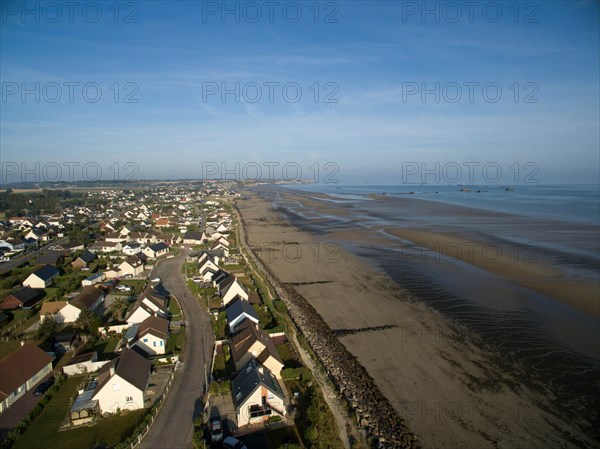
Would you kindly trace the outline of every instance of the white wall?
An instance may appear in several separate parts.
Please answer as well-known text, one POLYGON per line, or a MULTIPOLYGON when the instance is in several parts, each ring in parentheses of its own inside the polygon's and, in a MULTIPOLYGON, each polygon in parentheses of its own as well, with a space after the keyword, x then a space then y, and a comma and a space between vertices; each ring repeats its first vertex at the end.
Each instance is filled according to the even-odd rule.
POLYGON ((128 382, 117 375, 113 375, 100 391, 94 395, 94 399, 97 399, 102 413, 116 413, 117 409, 124 410, 134 410, 144 408, 144 393, 128 382))

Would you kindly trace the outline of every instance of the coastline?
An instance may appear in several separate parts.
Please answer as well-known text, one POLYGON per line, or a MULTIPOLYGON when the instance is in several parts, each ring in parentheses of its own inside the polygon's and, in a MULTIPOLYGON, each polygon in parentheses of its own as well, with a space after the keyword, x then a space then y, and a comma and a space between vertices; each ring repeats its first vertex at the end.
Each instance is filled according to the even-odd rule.
MULTIPOLYGON (((337 248, 332 260, 316 236, 296 228, 274 209, 270 203, 251 191, 249 198, 237 202, 246 229, 249 242, 260 259, 281 282, 292 288, 316 310, 346 348, 366 370, 377 386, 425 447, 445 448, 530 447, 591 447, 595 443, 573 424, 566 423, 555 410, 548 395, 522 384, 514 374, 523 369, 516 362, 506 360, 465 329, 415 299, 391 280, 346 251, 337 248), (284 257, 291 244, 297 257, 284 257), (502 364, 510 365, 506 371, 502 364)), ((291 199, 295 195, 285 192, 291 199)))

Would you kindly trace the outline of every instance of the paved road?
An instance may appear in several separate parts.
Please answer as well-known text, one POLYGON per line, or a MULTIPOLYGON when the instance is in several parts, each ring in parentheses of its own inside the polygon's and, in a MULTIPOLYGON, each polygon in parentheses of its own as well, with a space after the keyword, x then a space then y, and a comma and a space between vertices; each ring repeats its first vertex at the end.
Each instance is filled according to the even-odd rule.
POLYGON ((204 364, 206 359, 206 368, 210 373, 210 367, 214 345, 214 336, 207 311, 201 309, 192 292, 188 289, 181 272, 181 266, 185 259, 187 251, 183 249, 178 257, 162 261, 155 267, 151 277, 159 276, 163 281, 164 286, 179 299, 182 306, 187 324, 186 331, 186 342, 182 356, 182 362, 179 366, 171 388, 154 424, 138 448, 147 449, 185 449, 192 448, 193 424, 194 417, 201 413, 203 406, 202 400, 205 381, 204 374, 204 364))

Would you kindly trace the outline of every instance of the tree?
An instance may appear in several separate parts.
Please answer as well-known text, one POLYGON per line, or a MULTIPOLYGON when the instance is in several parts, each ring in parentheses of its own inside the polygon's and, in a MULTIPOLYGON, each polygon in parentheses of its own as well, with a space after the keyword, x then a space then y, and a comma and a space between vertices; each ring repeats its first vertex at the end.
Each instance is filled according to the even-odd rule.
POLYGON ((77 320, 76 321, 76 325, 82 329, 89 334, 94 335, 98 335, 98 328, 101 324, 99 317, 92 312, 84 308, 81 312, 77 320))
POLYGON ((116 297, 112 303, 110 307, 111 312, 114 319, 119 322, 124 321, 124 315, 128 308, 128 302, 122 297, 116 297))
POLYGON ((36 331, 36 339, 42 339, 49 335, 55 334, 59 329, 59 325, 56 320, 54 316, 48 314, 44 319, 40 324, 40 325, 36 331))

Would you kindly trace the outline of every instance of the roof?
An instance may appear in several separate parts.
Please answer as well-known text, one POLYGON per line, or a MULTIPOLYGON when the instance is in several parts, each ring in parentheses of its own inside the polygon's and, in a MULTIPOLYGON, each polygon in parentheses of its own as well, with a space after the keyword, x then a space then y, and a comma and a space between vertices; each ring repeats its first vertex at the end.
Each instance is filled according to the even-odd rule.
POLYGON ((92 381, 87 387, 85 391, 77 396, 77 397, 70 409, 70 412, 93 409, 97 407, 98 401, 93 399, 96 389, 98 385, 98 381, 92 381))
POLYGON ((86 362, 91 362, 96 356, 97 358, 97 350, 92 352, 77 355, 71 358, 71 360, 65 366, 75 365, 78 364, 86 362))
POLYGON ((33 343, 25 343, 22 347, 0 360, 0 392, 2 399, 10 394, 49 364, 52 364, 52 358, 33 343))
POLYGON ((26 287, 14 292, 10 295, 19 301, 26 305, 30 302, 32 302, 42 296, 44 290, 27 287, 26 287))
POLYGON ((104 293, 96 287, 92 286, 88 286, 83 288, 80 292, 70 303, 74 306, 82 310, 88 309, 94 305, 104 293))
POLYGON ((153 251, 156 252, 170 248, 164 242, 160 242, 150 246, 149 248, 153 251))
POLYGON ((236 365, 249 350, 256 341, 260 342, 264 348, 256 358, 262 363, 270 356, 274 357, 278 361, 283 365, 283 362, 274 344, 266 333, 250 323, 247 319, 248 323, 240 326, 239 331, 231 337, 230 341, 231 355, 236 365))
POLYGON ((124 349, 121 355, 116 359, 108 363, 102 367, 98 375, 98 387, 95 392, 100 391, 110 378, 110 368, 115 366, 115 375, 119 376, 143 392, 147 385, 150 374, 151 362, 136 352, 130 349, 124 349))
POLYGON ((132 324, 127 330, 124 335, 124 339, 126 342, 130 342, 134 339, 138 332, 138 328, 139 328, 138 324, 132 324))
POLYGON ((263 386, 272 393, 284 400, 285 399, 283 391, 279 383, 273 374, 267 368, 260 364, 257 360, 253 358, 243 368, 232 382, 232 390, 235 404, 239 407, 245 403, 245 402, 259 386, 263 386))
POLYGON ((40 316, 43 316, 47 314, 55 314, 67 305, 69 303, 66 301, 56 301, 54 302, 44 302, 42 305, 40 312, 40 316))
POLYGON ((53 264, 56 265, 60 260, 63 256, 62 251, 49 250, 43 254, 39 254, 36 256, 35 263, 37 265, 53 264))
POLYGON ((89 263, 96 259, 96 254, 93 253, 87 250, 83 253, 83 254, 79 256, 79 260, 80 259, 86 263, 89 263))
POLYGON ((202 234, 201 232, 193 231, 187 231, 184 235, 184 239, 197 240, 202 240, 202 234))
POLYGON ((249 302, 244 300, 239 299, 234 301, 226 310, 227 322, 230 323, 243 314, 253 318, 258 322, 258 316, 256 311, 249 302))
POLYGON ((138 333, 140 337, 148 333, 152 333, 156 335, 161 336, 167 337, 169 329, 169 321, 163 318, 155 316, 152 316, 147 318, 139 324, 138 333))
POLYGON ((43 280, 48 280, 55 276, 59 275, 59 270, 55 267, 49 264, 48 264, 31 273, 43 280))

